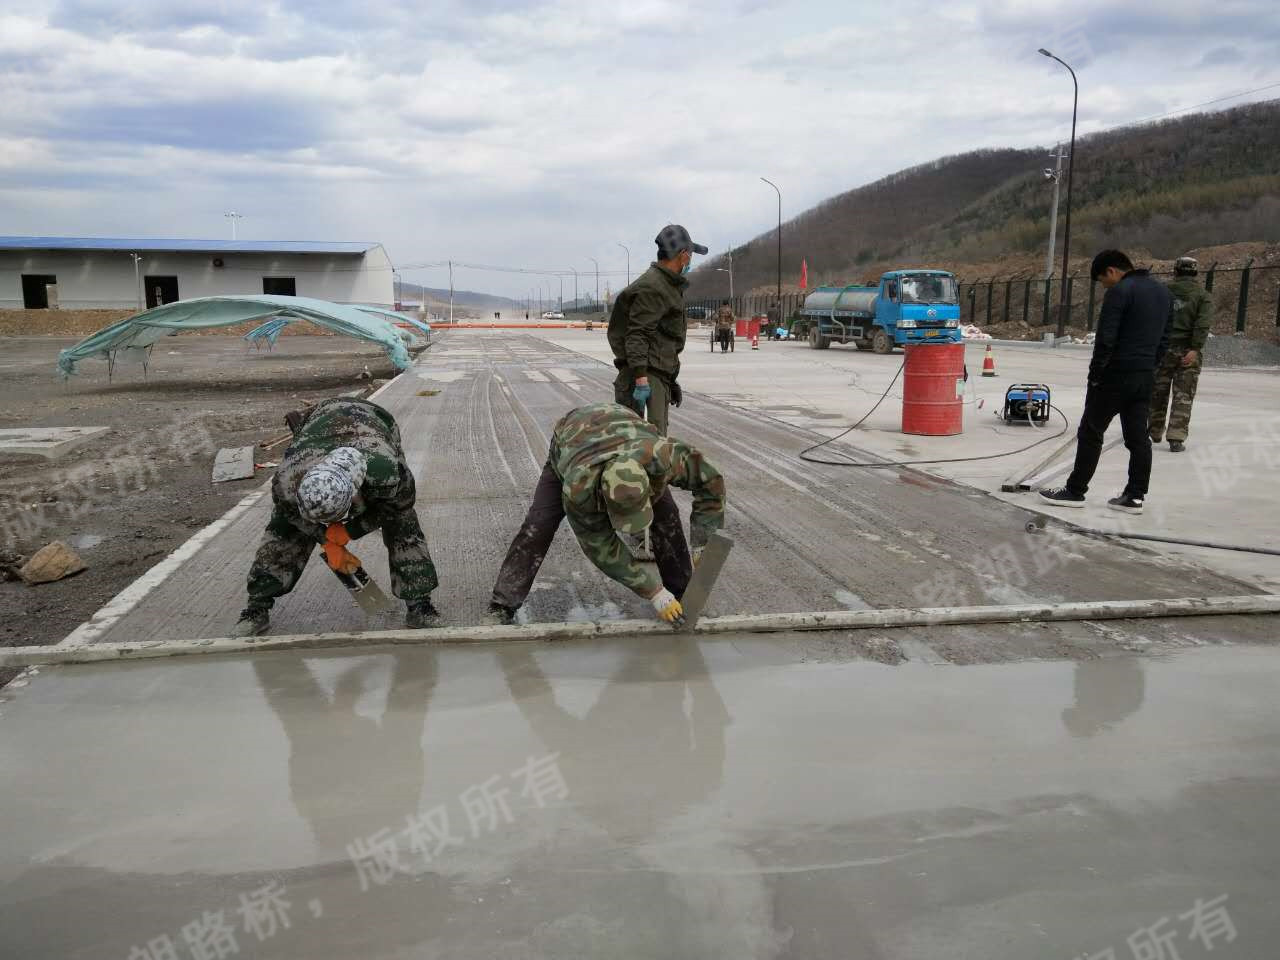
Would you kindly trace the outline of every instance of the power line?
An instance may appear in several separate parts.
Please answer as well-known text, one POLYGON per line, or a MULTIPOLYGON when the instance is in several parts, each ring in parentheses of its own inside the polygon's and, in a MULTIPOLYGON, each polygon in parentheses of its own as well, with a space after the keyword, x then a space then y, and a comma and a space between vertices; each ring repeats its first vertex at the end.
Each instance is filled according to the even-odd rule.
POLYGON ((1244 96, 1280 87, 1280 80, 1264 86, 1219 97, 1200 103, 1175 109, 1164 113, 1126 122, 1105 130, 1111 130, 1121 127, 1151 122, 1160 119, 1179 113, 1200 108, 1244 96))

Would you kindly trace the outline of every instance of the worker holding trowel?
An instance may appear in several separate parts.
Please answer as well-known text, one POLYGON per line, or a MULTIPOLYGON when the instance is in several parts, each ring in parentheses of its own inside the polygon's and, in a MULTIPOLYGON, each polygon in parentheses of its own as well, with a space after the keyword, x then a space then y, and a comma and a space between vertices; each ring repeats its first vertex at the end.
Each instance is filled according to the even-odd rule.
POLYGON ((292 590, 317 544, 322 547, 326 562, 366 610, 374 609, 365 602, 378 591, 346 544, 378 529, 388 552, 392 592, 407 604, 406 626, 413 628, 433 626, 438 616, 429 596, 439 582, 415 508, 416 490, 414 478, 404 456, 398 427, 390 412, 369 401, 333 397, 316 405, 295 430, 294 440, 285 452, 272 485, 274 509, 248 575, 248 604, 235 627, 235 636, 258 635, 267 628, 274 600, 292 590))
POLYGON ((710 535, 724 525, 725 480, 698 450, 680 441, 664 437, 656 427, 622 404, 597 403, 572 410, 554 426, 548 459, 523 524, 511 544, 495 585, 486 623, 510 623, 525 600, 562 519, 567 518, 585 554, 604 574, 650 601, 658 618, 675 626, 683 623, 682 597, 710 535), (694 494, 691 521, 692 561, 670 486, 689 490, 694 494), (634 557, 619 535, 638 537, 648 529, 657 570, 634 557))

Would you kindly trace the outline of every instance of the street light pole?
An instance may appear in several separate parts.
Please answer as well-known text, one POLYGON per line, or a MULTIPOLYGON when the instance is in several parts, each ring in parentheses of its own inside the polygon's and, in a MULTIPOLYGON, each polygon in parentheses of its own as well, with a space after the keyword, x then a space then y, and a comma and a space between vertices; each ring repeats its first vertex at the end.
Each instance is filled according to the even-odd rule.
POLYGON ((238 219, 243 219, 244 216, 234 211, 229 211, 223 214, 225 218, 230 220, 231 226, 232 239, 234 242, 237 238, 237 228, 236 224, 238 219))
POLYGON ((1071 218, 1072 204, 1072 177, 1074 164, 1075 141, 1078 105, 1078 81, 1075 73, 1071 66, 1045 48, 1039 48, 1039 53, 1058 62, 1068 70, 1073 80, 1073 109, 1071 138, 1068 159, 1068 172, 1063 251, 1062 274, 1060 281, 1060 305, 1056 336, 1061 337, 1065 335, 1066 319, 1067 287, 1069 264, 1071 218))
POLYGON ((627 266, 626 268, 627 284, 630 285, 630 272, 629 249, 626 245, 620 242, 616 243, 626 251, 626 262, 627 266))
POLYGON ((454 317, 454 287, 452 261, 448 261, 449 277, 449 322, 451 325, 455 322, 454 317))
POLYGON ((573 304, 575 309, 579 307, 579 275, 576 268, 570 267, 574 274, 574 299, 573 304))
POLYGON ((732 267, 732 251, 730 250, 727 255, 728 264, 728 268, 716 268, 717 272, 725 272, 728 274, 729 286, 729 297, 731 302, 734 298, 733 270, 732 267))
POLYGON ((1054 186, 1050 217, 1048 250, 1046 262, 1046 279, 1051 279, 1054 272, 1054 256, 1056 237, 1056 222, 1059 203, 1062 169, 1062 162, 1065 157, 1060 142, 1054 149, 1055 167, 1052 171, 1046 168, 1045 173, 1048 178, 1053 180, 1054 186))
POLYGON ((777 194, 778 210, 777 243, 777 301, 780 308, 781 302, 782 247, 781 193, 780 190, 776 184, 764 177, 759 178, 774 188, 777 194))
POLYGON ((135 268, 135 287, 138 313, 143 311, 143 302, 142 285, 140 273, 140 267, 141 255, 132 252, 131 256, 133 260, 135 268))
POLYGON ((589 257, 595 266, 595 303, 598 307, 600 301, 599 294, 599 264, 595 257, 589 257))

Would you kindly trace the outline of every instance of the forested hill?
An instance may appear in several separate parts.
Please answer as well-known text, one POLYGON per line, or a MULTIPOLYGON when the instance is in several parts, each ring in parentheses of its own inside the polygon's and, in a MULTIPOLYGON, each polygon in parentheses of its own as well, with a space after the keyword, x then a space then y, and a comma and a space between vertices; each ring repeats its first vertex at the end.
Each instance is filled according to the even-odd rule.
MULTIPOLYGON (((1206 114, 1197 114, 1085 136, 1077 143, 1072 228, 1074 254, 1114 245, 1167 259, 1192 248, 1238 241, 1280 241, 1280 100, 1206 114)), ((1045 250, 1053 185, 1042 176, 1053 145, 1028 149, 982 150, 945 158, 898 173, 831 198, 783 224, 783 284, 794 289, 802 258, 808 261, 810 284, 857 281, 878 266, 996 262, 1045 250)), ((735 286, 740 291, 771 286, 776 278, 776 234, 771 230, 733 251, 735 286)), ((724 295, 727 275, 712 272, 724 258, 718 256, 693 274, 690 299, 724 295)))

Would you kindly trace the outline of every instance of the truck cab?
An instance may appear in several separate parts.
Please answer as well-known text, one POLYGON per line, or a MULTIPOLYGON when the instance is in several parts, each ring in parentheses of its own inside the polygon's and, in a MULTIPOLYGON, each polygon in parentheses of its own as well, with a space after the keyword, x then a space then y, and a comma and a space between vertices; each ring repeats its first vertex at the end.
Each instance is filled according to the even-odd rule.
POLYGON ((890 353, 896 347, 919 342, 959 342, 961 338, 958 286, 954 276, 946 271, 925 269, 887 271, 876 284, 819 287, 809 294, 790 324, 791 337, 806 339, 812 349, 828 349, 832 343, 852 343, 860 350, 869 349, 880 354, 890 353))

